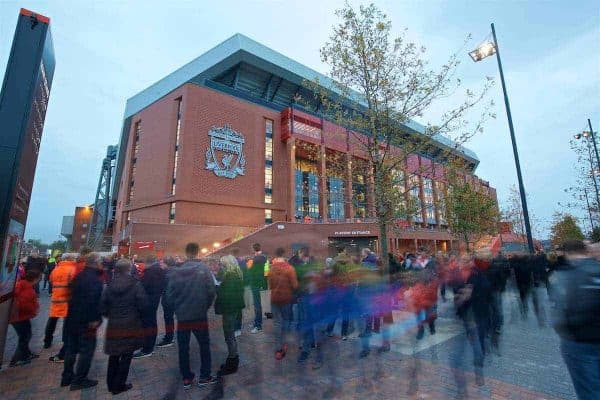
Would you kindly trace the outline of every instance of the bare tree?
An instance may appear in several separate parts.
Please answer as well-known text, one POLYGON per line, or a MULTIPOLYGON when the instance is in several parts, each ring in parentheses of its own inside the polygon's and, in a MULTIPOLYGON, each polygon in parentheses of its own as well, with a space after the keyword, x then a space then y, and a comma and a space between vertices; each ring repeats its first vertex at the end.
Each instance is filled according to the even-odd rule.
MULTIPOLYGON (((341 20, 334 26, 330 37, 321 50, 321 60, 330 66, 331 82, 307 82, 318 101, 320 111, 338 125, 348 128, 351 143, 360 150, 356 156, 364 161, 360 172, 366 179, 373 204, 369 217, 376 218, 380 232, 381 252, 384 256, 388 250, 387 232, 397 219, 409 219, 421 210, 422 205, 415 196, 424 176, 430 176, 433 165, 415 168, 410 166, 410 158, 415 154, 428 152, 434 147, 432 142, 444 135, 449 137, 455 144, 438 156, 441 161, 459 157, 455 154, 462 150, 461 145, 478 132, 482 132, 484 122, 495 115, 491 114, 492 101, 486 104, 481 101, 494 82, 488 76, 477 93, 467 89, 460 94, 461 81, 454 76, 462 53, 455 52, 439 70, 431 70, 426 59, 426 49, 408 40, 405 33, 393 39, 391 31, 392 24, 385 14, 373 4, 355 9, 347 4, 335 13, 341 20), (426 115, 439 100, 455 102, 455 106, 442 114, 439 123, 427 125, 424 132, 417 132, 411 128, 413 121, 426 115), (480 102, 483 110, 474 123, 468 123, 467 113, 480 102)), ((441 196, 444 190, 437 189, 436 195, 441 196)), ((353 160, 341 159, 346 164, 353 160)))

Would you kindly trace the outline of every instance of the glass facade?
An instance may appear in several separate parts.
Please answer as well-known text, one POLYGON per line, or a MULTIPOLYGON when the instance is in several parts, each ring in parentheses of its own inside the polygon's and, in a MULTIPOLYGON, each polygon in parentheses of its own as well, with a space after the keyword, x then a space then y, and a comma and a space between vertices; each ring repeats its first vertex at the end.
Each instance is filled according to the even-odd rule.
POLYGON ((271 204, 273 200, 272 198, 273 190, 273 121, 266 118, 265 123, 265 162, 264 185, 264 203, 271 204))
POLYGON ((176 189, 176 179, 178 166, 179 152, 180 133, 181 123, 181 113, 182 99, 180 98, 176 100, 177 104, 176 129, 175 139, 174 158, 173 170, 171 186, 171 195, 175 195, 176 189))
POLYGON ((170 205, 169 218, 169 223, 174 225, 175 221, 176 207, 176 203, 174 202, 173 201, 170 205))
POLYGON ((271 224, 273 222, 272 217, 272 210, 270 209, 265 209, 265 224, 271 224))
POLYGON ((354 216, 356 218, 362 218, 366 217, 367 205, 367 188, 365 176, 361 174, 357 174, 353 176, 352 189, 354 216))
POLYGON ((414 212, 412 217, 414 222, 419 223, 423 223, 422 212, 422 205, 420 195, 420 183, 419 176, 415 175, 410 175, 408 182, 409 186, 409 191, 414 212))
POLYGON ((425 208, 427 220, 427 224, 436 224, 435 212, 434 203, 434 197, 433 182, 431 178, 423 177, 423 191, 425 208))
POLYGON ((328 199, 327 203, 328 207, 328 218, 333 219, 341 219, 345 218, 345 209, 344 198, 345 194, 344 179, 337 177, 327 177, 327 187, 328 199))
POLYGON ((295 169, 295 216, 298 217, 310 216, 312 218, 319 218, 319 199, 318 182, 317 167, 315 163, 307 160, 297 159, 295 169))
POLYGON ((135 135, 133 147, 133 152, 131 162, 131 171, 129 187, 128 202, 129 205, 132 201, 134 196, 134 189, 136 168, 137 158, 139 152, 140 144, 139 142, 142 131, 141 130, 141 121, 137 121, 134 127, 135 135))
POLYGON ((436 204, 437 209, 439 214, 439 221, 440 225, 446 225, 447 223, 445 216, 446 216, 445 199, 446 188, 444 183, 440 182, 435 182, 436 204))

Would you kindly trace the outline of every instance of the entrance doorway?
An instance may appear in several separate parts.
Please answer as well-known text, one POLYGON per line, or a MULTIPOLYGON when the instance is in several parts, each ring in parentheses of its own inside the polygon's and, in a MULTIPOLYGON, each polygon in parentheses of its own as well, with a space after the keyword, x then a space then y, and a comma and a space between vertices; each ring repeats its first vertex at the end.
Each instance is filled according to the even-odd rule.
POLYGON ((379 250, 378 241, 378 237, 374 236, 372 237, 329 237, 328 252, 330 257, 335 257, 338 253, 337 248, 341 246, 345 248, 349 256, 360 256, 360 253, 363 248, 368 248, 377 253, 379 250))

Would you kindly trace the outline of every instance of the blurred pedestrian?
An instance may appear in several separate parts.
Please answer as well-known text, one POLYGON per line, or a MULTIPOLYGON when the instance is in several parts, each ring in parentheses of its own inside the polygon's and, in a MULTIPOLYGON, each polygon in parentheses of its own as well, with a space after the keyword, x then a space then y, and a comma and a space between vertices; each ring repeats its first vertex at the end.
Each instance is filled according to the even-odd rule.
POLYGON ((211 360, 208 318, 207 313, 215 298, 215 283, 214 278, 207 265, 198 259, 199 251, 198 243, 188 243, 185 248, 187 259, 181 266, 177 266, 170 274, 165 295, 165 300, 173 309, 177 318, 177 336, 179 367, 182 376, 184 389, 191 389, 195 376, 190 367, 190 359, 189 350, 191 333, 195 336, 200 349, 201 367, 200 375, 197 386, 202 387, 217 382, 211 374, 211 360))
POLYGON ((161 297, 166 287, 167 281, 165 272, 156 256, 151 255, 146 258, 145 269, 141 279, 141 283, 147 295, 148 300, 146 305, 147 307, 142 316, 144 336, 144 341, 142 349, 137 351, 133 355, 134 358, 140 358, 152 356, 153 354, 157 336, 157 312, 161 297))
POLYGON ((47 262, 43 277, 43 289, 48 289, 48 292, 51 296, 52 290, 52 285, 49 279, 50 276, 52 272, 56 265, 56 258, 52 255, 48 258, 47 262))
POLYGON ((176 260, 172 257, 165 257, 163 261, 163 265, 165 272, 165 287, 161 296, 161 304, 163 311, 164 326, 165 328, 165 334, 161 340, 156 346, 160 348, 172 346, 173 344, 175 328, 174 321, 174 311, 172 307, 165 299, 166 293, 166 289, 170 275, 176 266, 176 260))
MULTIPOLYGON (((33 285, 39 282, 42 273, 37 269, 33 268, 26 270, 24 277, 16 282, 14 290, 10 321, 11 326, 15 329, 18 337, 18 343, 17 348, 10 362, 10 366, 13 367, 29 363, 33 359, 39 357, 39 355, 32 353, 29 348, 29 344, 32 334, 31 320, 36 316, 39 310, 38 298, 33 285)), ((32 261, 33 257, 28 257, 28 262, 32 261)))
POLYGON ((589 400, 600 399, 600 262, 592 257, 582 241, 570 240, 560 245, 559 249, 563 253, 556 265, 553 277, 552 299, 554 303, 555 314, 554 319, 554 327, 560 338, 560 344, 562 356, 571 377, 577 396, 580 400, 589 400))
POLYGON ((262 331, 262 313, 261 294, 261 290, 265 289, 265 266, 267 263, 267 259, 261 250, 261 246, 259 243, 255 243, 251 246, 254 252, 254 257, 248 263, 248 272, 250 287, 252 291, 254 306, 254 311, 255 315, 254 322, 254 326, 251 331, 251 333, 258 333, 262 331))
POLYGON ((276 338, 276 346, 275 359, 280 360, 286 355, 288 348, 288 334, 290 333, 293 318, 292 305, 294 301, 294 295, 298 287, 297 277, 294 268, 284 259, 285 252, 285 248, 276 248, 275 257, 272 261, 268 278, 271 291, 271 306, 274 317, 274 321, 276 338))
POLYGON ((220 366, 219 375, 228 375, 237 372, 239 364, 239 359, 238 348, 235 334, 238 317, 245 305, 244 300, 244 286, 243 275, 236 258, 232 255, 228 255, 220 258, 220 268, 217 274, 217 280, 219 283, 216 289, 215 314, 222 316, 222 325, 224 337, 228 351, 228 355, 225 363, 220 366))
POLYGON ((142 284, 131 275, 132 263, 126 259, 120 259, 114 267, 114 277, 103 292, 101 300, 101 314, 108 319, 105 335, 104 351, 108 356, 107 383, 108 391, 115 395, 126 391, 132 388, 132 384, 126 383, 134 351, 144 344, 144 339, 141 333, 143 329, 143 316, 148 308, 148 298, 142 284))
POLYGON ((69 302, 68 313, 66 320, 66 348, 61 386, 70 386, 70 391, 83 389, 96 386, 98 381, 87 378, 95 350, 97 329, 102 321, 100 309, 100 303, 103 286, 101 279, 102 269, 101 259, 97 253, 89 253, 86 258, 84 269, 78 274, 72 282, 71 298, 69 302))
POLYGON ((65 357, 67 333, 65 327, 65 319, 68 313, 69 302, 71 298, 71 284, 76 275, 76 266, 74 254, 63 254, 58 264, 54 269, 50 276, 50 283, 53 288, 49 313, 49 317, 46 324, 44 342, 44 348, 50 348, 52 344, 54 334, 58 320, 63 318, 62 337, 62 346, 59 352, 48 359, 52 362, 63 362, 65 357))

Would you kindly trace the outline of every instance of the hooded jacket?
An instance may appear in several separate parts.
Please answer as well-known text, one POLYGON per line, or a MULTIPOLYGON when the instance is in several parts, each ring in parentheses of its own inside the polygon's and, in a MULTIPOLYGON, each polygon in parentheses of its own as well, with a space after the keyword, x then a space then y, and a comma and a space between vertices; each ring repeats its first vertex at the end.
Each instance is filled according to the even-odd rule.
POLYGON ((102 319, 100 311, 100 303, 103 285, 101 279, 101 275, 102 271, 86 266, 75 278, 72 283, 71 298, 69 304, 69 311, 66 320, 67 331, 71 333, 78 334, 84 333, 88 328, 88 324, 92 322, 101 321, 102 319))
POLYGON ((552 284, 551 297, 555 305, 553 319, 553 324, 557 333, 564 339, 587 343, 600 343, 600 263, 592 258, 576 258, 565 260, 560 260, 552 277, 552 284))
POLYGON ((215 285, 213 276, 208 267, 198 259, 192 259, 187 261, 183 264, 173 269, 169 274, 169 279, 165 295, 165 299, 174 311, 179 322, 184 321, 193 321, 201 319, 206 319, 208 310, 211 306, 215 297, 215 285))
POLYGON ((16 282, 14 293, 14 298, 12 306, 12 311, 10 319, 10 323, 20 322, 34 318, 37 314, 39 309, 39 304, 36 292, 35 291, 31 282, 22 279, 16 282))
POLYGON ((298 287, 298 282, 294 268, 282 258, 276 258, 272 260, 270 272, 268 279, 271 292, 271 302, 274 304, 290 304, 294 302, 294 293, 298 287))
POLYGON ((166 277, 166 271, 161 267, 159 262, 156 262, 145 268, 144 274, 141 278, 141 282, 148 296, 149 303, 157 307, 161 296, 165 290, 167 282, 166 277))
POLYGON ((101 304, 101 311, 102 315, 108 318, 108 322, 105 334, 105 343, 104 350, 107 355, 120 355, 134 352, 138 348, 142 347, 143 343, 142 313, 147 306, 148 298, 141 283, 132 276, 124 274, 116 274, 114 278, 104 291, 102 295, 101 304))

